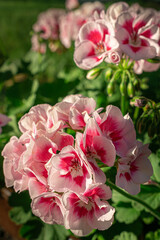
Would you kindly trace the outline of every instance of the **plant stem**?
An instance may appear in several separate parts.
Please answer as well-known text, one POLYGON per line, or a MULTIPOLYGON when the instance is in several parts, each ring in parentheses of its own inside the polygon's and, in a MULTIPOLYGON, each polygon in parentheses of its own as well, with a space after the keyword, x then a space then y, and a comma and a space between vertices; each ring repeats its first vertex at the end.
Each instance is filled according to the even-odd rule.
POLYGON ((129 194, 123 190, 118 187, 113 183, 109 180, 108 181, 107 179, 106 184, 109 186, 113 189, 120 193, 121 194, 129 199, 130 199, 140 204, 156 218, 159 220, 160 220, 160 213, 155 210, 151 207, 145 202, 137 197, 129 194))
POLYGON ((133 119, 134 123, 137 119, 139 114, 139 109, 140 108, 136 107, 134 112, 133 119))
POLYGON ((125 115, 125 110, 126 112, 125 107, 125 102, 126 100, 125 95, 121 95, 121 110, 123 115, 125 115))
POLYGON ((126 101, 125 103, 126 99, 126 71, 125 70, 123 71, 121 77, 122 75, 122 79, 120 85, 121 99, 121 110, 123 115, 125 115, 126 111, 126 101))

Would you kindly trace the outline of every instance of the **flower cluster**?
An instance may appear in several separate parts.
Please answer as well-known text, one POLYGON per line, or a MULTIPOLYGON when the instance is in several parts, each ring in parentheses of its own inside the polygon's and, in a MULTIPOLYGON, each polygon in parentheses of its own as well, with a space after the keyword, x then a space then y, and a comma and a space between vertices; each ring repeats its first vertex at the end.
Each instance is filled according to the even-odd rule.
MULTIPOLYGON (((32 42, 32 50, 42 53, 46 52, 47 46, 53 52, 58 51, 61 45, 60 44, 66 48, 70 48, 72 41, 76 39, 80 28, 95 11, 99 12, 104 9, 104 5, 99 2, 92 3, 86 3, 82 4, 79 8, 71 11, 67 11, 60 9, 50 9, 40 14, 37 21, 33 26, 34 33, 31 40, 32 42)), ((78 6, 78 2, 75 0, 66 1, 66 8, 71 9, 78 6)))
POLYGON ((158 64, 155 65, 146 61, 147 59, 154 58, 160 56, 160 12, 149 8, 144 9, 137 4, 134 4, 130 6, 125 2, 113 3, 107 10, 106 13, 102 10, 99 14, 96 13, 80 28, 75 45, 74 59, 76 64, 81 68, 87 70, 92 68, 98 65, 103 61, 109 63, 113 63, 118 64, 121 58, 125 57, 130 59, 130 61, 135 61, 134 69, 136 73, 142 73, 142 71, 150 71, 157 70, 160 65, 158 64))
POLYGON ((99 166, 117 166, 116 184, 132 194, 137 194, 140 190, 140 184, 149 180, 152 173, 152 168, 148 157, 150 153, 148 145, 144 145, 136 140, 136 135, 133 123, 129 115, 123 116, 119 108, 111 105, 107 106, 103 113, 102 108, 96 109, 96 101, 92 98, 84 97, 81 95, 69 95, 60 102, 52 106, 46 104, 42 104, 32 107, 29 112, 22 117, 19 122, 19 128, 22 134, 19 138, 13 136, 3 149, 2 154, 4 161, 3 167, 4 171, 6 186, 9 187, 13 186, 15 190, 19 192, 28 190, 32 201, 31 205, 33 213, 47 223, 52 224, 56 223, 63 225, 77 235, 82 236, 89 234, 94 229, 104 230, 112 226, 115 210, 107 201, 113 196, 110 189, 106 184, 106 176, 99 166), (73 132, 72 136, 69 132, 73 132))

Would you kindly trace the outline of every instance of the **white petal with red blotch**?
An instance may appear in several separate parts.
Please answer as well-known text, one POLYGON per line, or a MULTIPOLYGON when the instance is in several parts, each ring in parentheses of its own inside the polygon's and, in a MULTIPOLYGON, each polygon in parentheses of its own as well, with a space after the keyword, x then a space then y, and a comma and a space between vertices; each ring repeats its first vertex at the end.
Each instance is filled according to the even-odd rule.
POLYGON ((109 228, 113 224, 114 218, 115 209, 111 206, 109 204, 107 201, 102 201, 98 200, 100 201, 96 201, 97 207, 94 214, 95 214, 96 218, 91 219, 90 224, 94 229, 105 230, 109 228), (102 205, 100 209, 99 207, 100 203, 102 205))
POLYGON ((151 26, 146 26, 141 28, 141 29, 138 30, 138 35, 140 35, 148 39, 151 39, 157 41, 159 40, 159 33, 158 26, 156 25, 149 25, 151 26))
POLYGON ((51 108, 52 107, 48 104, 40 104, 38 105, 37 105, 31 108, 30 111, 21 118, 18 124, 19 124, 19 128, 22 133, 29 130, 33 130, 33 123, 35 123, 35 125, 38 121, 47 122, 48 114, 48 112, 51 108))
MULTIPOLYGON (((64 224, 66 229, 70 229, 75 235, 80 236, 84 236, 89 234, 93 229, 88 223, 88 211, 84 209, 86 208, 82 206, 80 207, 77 206, 77 209, 74 205, 74 208, 67 211, 66 212, 65 220, 64 224)), ((93 214, 93 209, 92 211, 92 216, 93 214)))
POLYGON ((78 45, 75 50, 74 55, 74 60, 78 67, 88 70, 98 65, 103 61, 104 55, 105 54, 102 54, 98 56, 96 55, 95 48, 96 47, 92 42, 88 41, 84 41, 78 45))
POLYGON ((96 44, 102 41, 103 36, 103 32, 99 24, 93 21, 89 22, 88 22, 82 26, 79 32, 79 38, 80 42, 84 41, 86 40, 91 42, 95 44, 96 44))
POLYGON ((139 144, 139 153, 137 154, 137 158, 135 160, 131 165, 131 170, 130 168, 132 178, 135 183, 144 183, 148 181, 153 174, 153 171, 152 166, 148 158, 151 152, 148 148, 148 146, 147 144, 142 146, 142 145, 139 144))
POLYGON ((123 116, 119 108, 111 105, 108 105, 106 109, 106 113, 105 113, 101 122, 100 127, 101 130, 105 136, 111 139, 116 149, 117 153, 117 155, 123 156, 127 153, 129 149, 135 145, 136 138, 136 134, 133 123, 131 119, 127 113, 127 115, 123 117, 123 116))
POLYGON ((154 16, 153 12, 148 11, 144 11, 146 12, 140 14, 134 19, 133 24, 133 28, 137 33, 138 31, 138 30, 145 26, 147 26, 151 25, 151 24, 153 21, 154 16))
POLYGON ((14 182, 14 190, 17 192, 21 192, 28 189, 28 185, 29 177, 28 176, 24 174, 25 175, 22 175, 21 179, 16 179, 14 182))
POLYGON ((32 199, 39 196, 40 195, 45 192, 47 192, 47 186, 43 184, 35 178, 34 177, 30 177, 28 183, 28 188, 31 199, 32 199))
POLYGON ((102 136, 102 134, 101 130, 98 125, 93 118, 89 118, 91 119, 88 119, 84 133, 83 138, 83 142, 84 148, 88 146, 90 146, 88 147, 92 146, 93 142, 93 138, 96 136, 102 136))
POLYGON ((52 116, 54 123, 55 124, 60 120, 68 122, 68 118, 69 110, 71 106, 71 103, 65 102, 66 101, 58 103, 57 104, 53 106, 53 107, 50 111, 50 113, 52 116))
POLYGON ((46 192, 33 199, 31 205, 33 214, 41 218, 42 221, 49 224, 53 224, 55 223, 64 225, 63 224, 63 217, 64 209, 61 201, 61 197, 59 194, 52 192, 46 192))
POLYGON ((96 103, 94 99, 93 98, 83 97, 84 98, 80 98, 71 106, 74 108, 76 108, 80 113, 81 111, 81 113, 85 111, 89 113, 87 114, 90 114, 94 111, 96 107, 96 103))
POLYGON ((116 155, 116 151, 114 146, 111 140, 107 139, 106 137, 100 136, 95 136, 93 139, 93 146, 96 151, 97 155, 103 163, 107 165, 108 166, 113 166, 115 161, 116 155))
POLYGON ((91 158, 93 159, 88 159, 88 161, 91 166, 93 170, 92 169, 93 178, 93 182, 96 183, 105 183, 106 181, 106 176, 105 174, 98 166, 95 159, 91 158))
POLYGON ((129 193, 133 195, 135 195, 139 193, 140 191, 140 184, 138 184, 134 183, 131 177, 130 173, 127 172, 123 174, 119 173, 117 173, 116 178, 116 185, 122 188, 128 192, 129 193))
POLYGON ((123 44, 120 46, 122 51, 128 55, 131 58, 136 61, 142 59, 154 58, 157 54, 158 50, 158 44, 153 40, 147 39, 142 36, 141 35, 140 41, 144 43, 145 41, 145 46, 136 46, 128 44, 123 44))
MULTIPOLYGON (((115 34, 116 32, 116 38, 117 38, 117 34, 119 34, 120 33, 122 29, 125 29, 129 35, 133 32, 133 28, 132 26, 134 18, 133 17, 129 12, 125 12, 121 14, 118 18, 116 24, 116 29, 115 34)), ((119 36, 121 35, 118 35, 118 37, 119 36)))
POLYGON ((121 133, 122 133, 122 138, 118 141, 116 143, 117 149, 118 147, 118 152, 120 156, 124 156, 130 149, 135 147, 136 143, 136 133, 133 122, 129 115, 130 114, 126 114, 124 117, 124 126, 121 133))
POLYGON ((109 187, 104 184, 98 183, 100 184, 91 184, 88 188, 83 195, 86 197, 92 197, 93 199, 97 199, 97 195, 100 199, 106 200, 110 199, 112 196, 112 192, 110 188, 111 187, 109 187))
POLYGON ((87 159, 84 159, 85 156, 84 156, 83 152, 79 153, 74 150, 75 149, 70 146, 63 148, 61 152, 57 155, 54 156, 46 166, 46 167, 48 171, 48 183, 51 189, 58 191, 64 191, 71 190, 77 192, 83 192, 92 181, 91 174, 92 174, 91 169, 89 165, 87 165, 87 159))
POLYGON ((54 137, 53 140, 56 144, 58 148, 59 152, 60 151, 65 147, 69 145, 73 146, 74 142, 74 140, 73 136, 64 132, 57 132, 54 137))
POLYGON ((92 230, 91 226, 88 225, 88 220, 87 218, 88 214, 88 210, 92 210, 92 206, 89 206, 87 210, 88 199, 83 196, 84 195, 78 196, 74 193, 70 192, 66 192, 68 193, 63 194, 62 200, 66 209, 64 217, 64 224, 66 229, 71 229, 71 231, 75 234, 79 236, 83 236, 88 234, 92 230))
POLYGON ((75 108, 71 108, 70 110, 70 114, 69 123, 73 130, 74 129, 82 129, 84 127, 86 123, 85 124, 84 118, 82 114, 83 113, 81 113, 75 108))
POLYGON ((118 49, 119 47, 119 43, 115 37, 109 35, 105 35, 105 42, 104 42, 106 49, 106 51, 109 51, 114 49, 118 49))

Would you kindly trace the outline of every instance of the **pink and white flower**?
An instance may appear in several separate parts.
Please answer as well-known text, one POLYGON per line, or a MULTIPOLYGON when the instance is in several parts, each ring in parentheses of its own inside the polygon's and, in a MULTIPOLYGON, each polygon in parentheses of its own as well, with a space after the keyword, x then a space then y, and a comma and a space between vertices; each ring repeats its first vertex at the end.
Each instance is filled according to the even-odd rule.
POLYGON ((124 189, 131 194, 135 195, 139 193, 140 191, 140 184, 142 184, 148 181, 152 175, 153 174, 153 170, 150 162, 148 158, 148 157, 151 153, 151 152, 148 148, 148 144, 144 145, 140 142, 137 141, 137 146, 129 150, 125 157, 120 158, 118 161, 118 167, 116 179, 116 185, 124 189))
POLYGON ((117 19, 121 13, 127 11, 129 7, 129 5, 125 2, 120 2, 112 4, 108 7, 106 14, 107 19, 111 22, 114 27, 115 25, 115 24, 117 20, 117 19))
POLYGON ((135 16, 135 15, 130 12, 123 12, 118 18, 116 24, 116 28, 115 35, 118 40, 119 41, 121 50, 131 58, 134 60, 146 59, 155 57, 159 52, 159 44, 158 46, 159 34, 158 27, 155 23, 154 25, 154 20, 155 16, 154 16, 153 12, 145 11, 145 12, 135 16))
POLYGON ((72 129, 83 129, 85 126, 88 119, 92 114, 95 110, 96 104, 95 100, 92 98, 84 97, 81 95, 69 95, 69 96, 63 99, 63 101, 57 104, 53 107, 52 114, 54 117, 54 122, 60 121, 61 120, 69 124, 72 129))
POLYGON ((133 68, 134 72, 137 74, 142 74, 144 70, 145 73, 146 72, 150 72, 157 71, 160 67, 160 63, 152 63, 142 59, 138 61, 135 61, 133 68))
POLYGON ((106 111, 102 116, 102 120, 98 119, 99 123, 99 126, 102 132, 107 138, 111 139, 116 149, 116 151, 117 155, 121 156, 125 156, 125 155, 131 147, 135 146, 136 142, 136 134, 133 123, 128 113, 124 117, 123 116, 119 108, 111 105, 110 105, 106 107, 106 111))
POLYGON ((63 202, 66 209, 64 217, 64 224, 66 228, 67 229, 71 229, 71 231, 75 234, 79 236, 84 236, 88 234, 94 229, 105 230, 109 228, 112 225, 114 216, 115 209, 109 205, 110 204, 106 201, 111 198, 111 192, 110 188, 105 185, 101 184, 97 185, 93 185, 88 189, 86 191, 83 195, 72 193, 74 192, 68 192, 63 195, 63 202))
POLYGON ((43 221, 46 223, 51 224, 59 224, 63 225, 63 219, 64 209, 61 198, 61 195, 57 193, 53 192, 47 192, 41 194, 32 200, 32 204, 31 205, 33 214, 37 216, 43 221))
POLYGON ((90 167, 82 151, 77 152, 72 146, 68 146, 64 148, 63 148, 59 154, 54 155, 51 159, 46 165, 46 167, 48 171, 48 185, 51 187, 49 188, 59 192, 64 192, 70 190, 81 193, 85 191, 88 185, 92 183, 92 172, 90 167))
POLYGON ((84 134, 80 133, 77 133, 76 138, 76 142, 78 146, 82 149, 90 164, 94 170, 94 180, 97 184, 97 182, 105 183, 106 179, 105 175, 101 169, 97 166, 96 160, 98 160, 108 166, 113 166, 115 161, 116 155, 115 147, 114 146, 111 140, 110 140, 104 136, 103 135, 98 125, 94 119, 90 118, 87 122, 85 129, 84 134))
POLYGON ((74 56, 74 60, 78 67, 88 70, 100 64, 108 55, 108 54, 111 50, 115 50, 118 49, 119 45, 118 41, 115 39, 114 34, 114 30, 109 22, 105 21, 106 20, 102 19, 94 21, 90 21, 83 25, 80 30, 78 36, 78 42, 75 49, 74 56))
POLYGON ((37 130, 35 129, 40 129, 44 128, 45 130, 46 126, 49 128, 50 128, 54 125, 53 124, 50 114, 49 116, 49 110, 51 110, 51 105, 47 104, 40 104, 31 108, 29 112, 24 115, 20 120, 18 124, 19 124, 19 128, 22 133, 26 132, 27 131, 31 131, 35 132, 37 130))
POLYGON ((3 170, 5 178, 5 183, 7 187, 11 187, 14 186, 15 191, 22 191, 27 189, 28 187, 28 182, 29 178, 27 174, 25 173, 24 169, 19 170, 19 166, 20 162, 23 157, 24 154, 27 149, 26 143, 27 145, 28 141, 28 136, 24 135, 22 135, 19 140, 17 137, 13 136, 10 140, 5 146, 2 152, 2 156, 4 157, 3 166, 3 170))

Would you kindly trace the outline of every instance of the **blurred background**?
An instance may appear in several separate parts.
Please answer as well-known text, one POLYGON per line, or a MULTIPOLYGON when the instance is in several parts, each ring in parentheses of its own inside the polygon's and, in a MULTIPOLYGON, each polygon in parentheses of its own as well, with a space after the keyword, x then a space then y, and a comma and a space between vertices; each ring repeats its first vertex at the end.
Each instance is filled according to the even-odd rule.
MULTIPOLYGON (((7 0, 0 0, 0 50, 4 55, 9 57, 12 59, 16 58, 23 57, 26 52, 30 49, 31 45, 30 40, 30 36, 32 28, 32 25, 36 22, 38 14, 43 11, 47 10, 49 8, 65 8, 65 0, 7 0)), ((160 9, 160 0, 138 0, 139 4, 146 7, 152 7, 156 9, 160 9)), ((102 0, 101 2, 108 5, 114 2, 119 2, 117 1, 102 0)), ((127 3, 131 4, 136 1, 128 0, 127 3)), ((81 0, 80 3, 88 2, 85 0, 81 0)))

